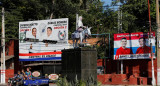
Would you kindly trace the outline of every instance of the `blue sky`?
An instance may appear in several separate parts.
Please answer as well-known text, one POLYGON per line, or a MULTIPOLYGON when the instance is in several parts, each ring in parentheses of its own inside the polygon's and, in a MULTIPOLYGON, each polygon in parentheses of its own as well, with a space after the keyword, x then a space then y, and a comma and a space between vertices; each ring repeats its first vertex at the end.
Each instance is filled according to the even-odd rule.
MULTIPOLYGON (((101 2, 104 2, 104 6, 108 5, 111 6, 111 5, 112 1, 116 1, 114 0, 101 0, 101 2)), ((113 7, 108 7, 111 8, 115 7, 114 8, 114 10, 118 9, 119 6, 112 6, 113 7)), ((120 4, 119 2, 118 4, 120 4)))
POLYGON ((100 1, 105 2, 104 5, 111 5, 112 0, 102 0, 100 1))

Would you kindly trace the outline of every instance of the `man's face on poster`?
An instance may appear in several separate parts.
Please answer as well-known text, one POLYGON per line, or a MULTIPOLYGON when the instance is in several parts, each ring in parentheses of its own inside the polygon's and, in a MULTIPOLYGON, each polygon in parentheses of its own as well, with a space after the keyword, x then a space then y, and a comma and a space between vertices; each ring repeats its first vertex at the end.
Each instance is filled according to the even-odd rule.
POLYGON ((36 36, 36 30, 37 32, 36 28, 33 28, 32 30, 32 34, 35 38, 36 36))
POLYGON ((47 34, 49 37, 52 33, 52 30, 49 28, 47 28, 47 34))
POLYGON ((139 43, 141 47, 145 46, 145 40, 144 39, 140 39, 139 42, 139 43))
POLYGON ((121 42, 122 47, 126 47, 127 43, 127 40, 126 39, 122 39, 121 42))

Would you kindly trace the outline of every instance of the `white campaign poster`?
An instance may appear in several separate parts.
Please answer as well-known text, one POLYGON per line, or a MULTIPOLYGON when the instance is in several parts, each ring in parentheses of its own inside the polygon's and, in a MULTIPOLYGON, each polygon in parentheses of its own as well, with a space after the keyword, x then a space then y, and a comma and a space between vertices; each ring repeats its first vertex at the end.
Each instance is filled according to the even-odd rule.
POLYGON ((68 40, 68 18, 64 18, 60 19, 53 19, 47 20, 31 21, 19 22, 19 57, 20 61, 39 61, 56 60, 61 60, 61 50, 70 48, 69 47, 68 40))

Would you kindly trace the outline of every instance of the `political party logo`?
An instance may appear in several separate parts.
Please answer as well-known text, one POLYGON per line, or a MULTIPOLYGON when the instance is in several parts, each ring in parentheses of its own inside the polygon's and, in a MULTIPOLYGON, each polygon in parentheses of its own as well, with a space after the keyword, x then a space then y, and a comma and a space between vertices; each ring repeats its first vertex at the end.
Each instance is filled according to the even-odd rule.
POLYGON ((31 74, 35 77, 39 77, 40 76, 40 72, 36 71, 35 71, 31 74))
POLYGON ((60 40, 64 40, 66 37, 66 31, 59 31, 58 33, 58 37, 60 40))
POLYGON ((39 26, 39 34, 41 35, 45 34, 45 29, 47 25, 43 23, 42 22, 39 26))
POLYGON ((59 78, 60 77, 56 74, 50 74, 49 77, 50 80, 55 80, 59 78))

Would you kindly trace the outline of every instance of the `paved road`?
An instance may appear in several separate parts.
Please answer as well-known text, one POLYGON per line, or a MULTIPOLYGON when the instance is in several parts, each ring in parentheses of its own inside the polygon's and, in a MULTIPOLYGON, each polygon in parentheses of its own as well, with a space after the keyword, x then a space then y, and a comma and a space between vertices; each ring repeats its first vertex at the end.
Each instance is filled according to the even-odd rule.
POLYGON ((55 84, 49 84, 49 86, 58 86, 55 84))
POLYGON ((1 84, 0 82, 0 86, 7 86, 7 84, 1 84))
MULTIPOLYGON (((103 86, 153 86, 151 85, 100 85, 103 86)), ((49 86, 58 86, 55 84, 49 84, 49 86)))
POLYGON ((100 85, 103 86, 153 86, 151 85, 100 85))

